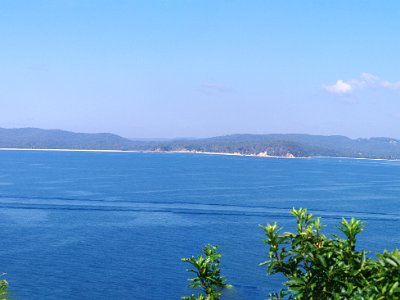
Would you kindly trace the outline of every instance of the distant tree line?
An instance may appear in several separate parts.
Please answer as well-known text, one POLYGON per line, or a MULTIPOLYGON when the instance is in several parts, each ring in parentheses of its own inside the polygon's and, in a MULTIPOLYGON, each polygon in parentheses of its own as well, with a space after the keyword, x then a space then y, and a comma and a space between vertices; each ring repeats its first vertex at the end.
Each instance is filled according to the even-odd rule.
POLYGON ((8 129, 0 128, 0 148, 57 149, 108 150, 161 151, 195 151, 202 152, 235 153, 251 155, 257 155, 307 157, 321 156, 334 157, 373 158, 400 159, 400 140, 388 138, 352 139, 342 136, 329 136, 298 134, 267 134, 263 135, 241 134, 222 136, 218 137, 197 139, 153 140, 131 140, 114 134, 104 133, 94 134, 76 133, 59 130, 46 130, 34 128, 8 129))

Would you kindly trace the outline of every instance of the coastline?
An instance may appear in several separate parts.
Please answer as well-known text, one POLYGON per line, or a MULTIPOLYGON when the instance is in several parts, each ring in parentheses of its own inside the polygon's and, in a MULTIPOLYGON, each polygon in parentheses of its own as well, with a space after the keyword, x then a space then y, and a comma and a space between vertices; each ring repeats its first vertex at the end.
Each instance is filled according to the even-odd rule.
POLYGON ((56 148, 6 148, 0 148, 0 151, 46 151, 67 152, 111 152, 109 153, 118 152, 133 152, 131 153, 139 152, 143 152, 145 151, 131 150, 115 150, 109 149, 111 150, 105 149, 76 149, 56 148))
POLYGON ((47 148, 0 148, 0 151, 44 151, 67 152, 92 152, 115 153, 173 153, 180 154, 178 153, 189 154, 201 154, 214 155, 237 156, 254 157, 277 158, 299 158, 301 157, 287 156, 273 156, 253 154, 244 154, 237 152, 233 153, 227 152, 212 152, 202 151, 180 150, 167 151, 159 150, 127 150, 105 149, 77 149, 47 148))
POLYGON ((145 153, 186 154, 213 155, 233 156, 248 157, 266 158, 279 159, 313 159, 317 158, 330 159, 348 159, 361 160, 384 161, 400 161, 400 159, 372 158, 364 157, 352 157, 330 156, 316 156, 300 157, 296 157, 291 154, 284 156, 272 156, 265 153, 253 154, 245 154, 237 152, 215 152, 183 150, 164 151, 162 150, 128 150, 106 149, 79 149, 49 148, 0 148, 0 151, 37 151, 60 152, 87 152, 110 153, 145 153))

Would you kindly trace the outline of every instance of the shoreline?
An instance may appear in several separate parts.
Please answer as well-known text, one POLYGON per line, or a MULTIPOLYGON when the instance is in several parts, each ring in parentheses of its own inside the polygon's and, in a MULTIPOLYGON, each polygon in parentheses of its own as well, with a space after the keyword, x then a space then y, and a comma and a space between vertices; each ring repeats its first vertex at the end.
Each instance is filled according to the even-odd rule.
POLYGON ((253 154, 244 154, 237 152, 233 153, 227 152, 212 152, 202 151, 180 150, 165 151, 159 150, 127 150, 105 149, 80 149, 52 148, 0 148, 0 151, 44 151, 67 152, 90 152, 113 153, 173 153, 180 154, 178 153, 189 154, 200 154, 215 155, 236 156, 253 157, 276 158, 304 158, 302 157, 298 157, 290 156, 292 157, 282 156, 272 156, 253 154))
POLYGON ((265 158, 282 159, 313 159, 317 158, 340 159, 370 160, 377 161, 400 161, 400 159, 372 158, 364 157, 351 157, 329 156, 316 156, 300 157, 296 157, 291 154, 284 156, 271 156, 264 153, 256 154, 245 154, 237 152, 215 152, 183 150, 166 151, 158 150, 127 150, 105 149, 82 149, 46 148, 0 148, 0 151, 45 151, 52 152, 50 151, 59 152, 87 152, 110 153, 154 153, 189 154, 212 155, 234 156, 249 157, 265 158))

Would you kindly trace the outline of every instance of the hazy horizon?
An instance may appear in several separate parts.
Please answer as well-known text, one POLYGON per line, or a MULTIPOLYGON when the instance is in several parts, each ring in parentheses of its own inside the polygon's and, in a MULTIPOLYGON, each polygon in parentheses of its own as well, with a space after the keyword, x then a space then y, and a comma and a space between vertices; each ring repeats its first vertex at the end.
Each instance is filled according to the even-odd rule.
POLYGON ((400 114, 400 76, 397 66, 400 41, 396 36, 400 29, 398 18, 400 3, 396 1, 292 1, 211 1, 165 1, 159 0, 141 1, 15 0, 7 0, 0 3, 0 32, 3 44, 0 50, 0 127, 9 128, 31 127, 93 133, 108 132, 132 139, 179 138, 191 137, 198 138, 240 133, 262 134, 275 133, 301 133, 325 135, 344 135, 352 138, 381 136, 399 138, 400 114))

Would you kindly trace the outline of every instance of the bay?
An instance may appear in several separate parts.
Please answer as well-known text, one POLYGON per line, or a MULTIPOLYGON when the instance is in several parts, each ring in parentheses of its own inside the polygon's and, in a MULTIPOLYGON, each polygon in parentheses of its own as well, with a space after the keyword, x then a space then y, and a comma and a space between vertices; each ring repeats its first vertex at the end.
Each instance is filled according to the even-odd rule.
POLYGON ((269 291, 278 290, 281 277, 266 277, 265 269, 257 265, 267 257, 267 247, 262 243, 263 232, 257 225, 275 221, 289 230, 294 228, 293 218, 288 214, 291 207, 306 207, 328 225, 327 233, 338 233, 333 226, 343 217, 356 217, 366 222, 366 227, 359 240, 361 246, 374 252, 400 247, 400 212, 399 208, 400 174, 400 162, 330 158, 296 159, 277 159, 233 156, 157 153, 122 153, 31 151, 0 151, 0 224, 1 228, 0 269, 10 284, 11 299, 177 299, 192 292, 187 287, 186 266, 179 259, 197 254, 206 243, 218 244, 223 255, 222 262, 223 273, 234 287, 222 299, 265 299, 269 291))

